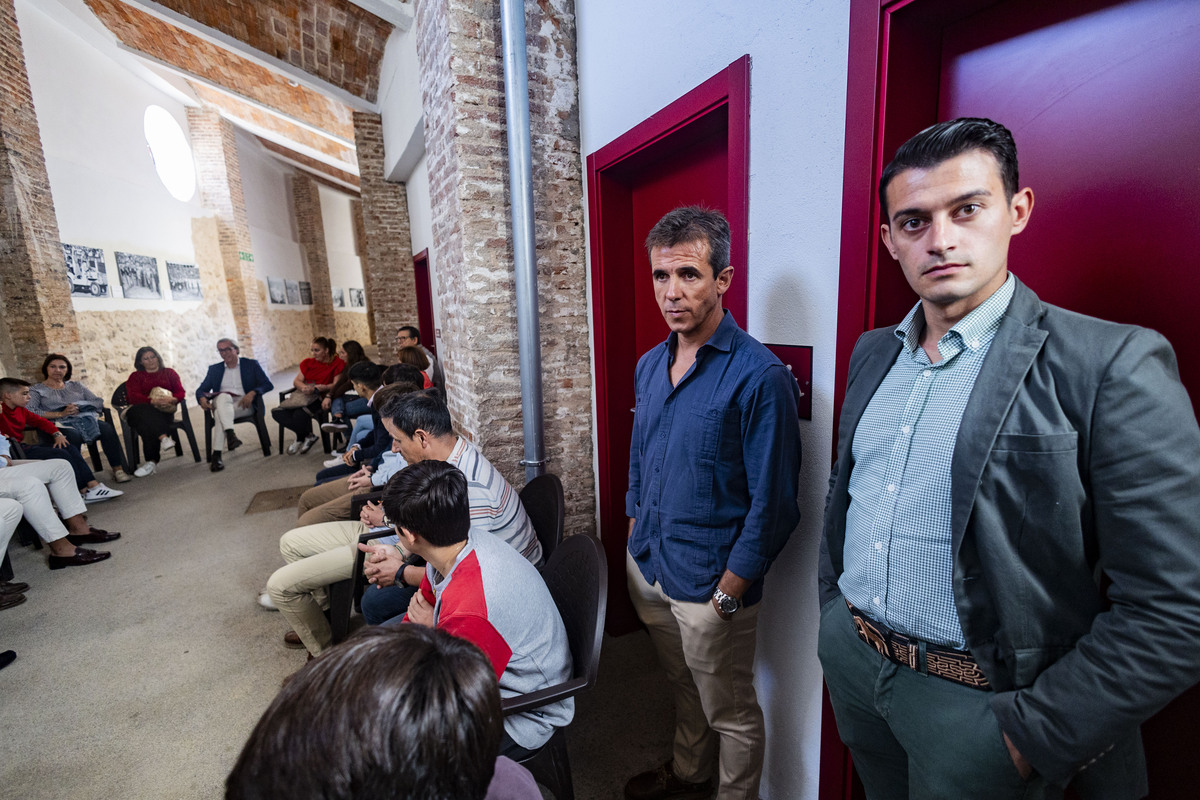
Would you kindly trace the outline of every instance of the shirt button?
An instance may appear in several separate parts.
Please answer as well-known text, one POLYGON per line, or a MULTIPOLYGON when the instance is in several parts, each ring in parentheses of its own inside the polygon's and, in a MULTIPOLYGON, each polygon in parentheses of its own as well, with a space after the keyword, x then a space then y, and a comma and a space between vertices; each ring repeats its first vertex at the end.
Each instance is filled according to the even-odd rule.
POLYGON ((932 374, 931 370, 924 370, 922 374, 924 378, 930 378, 932 374))
POLYGON ((895 484, 889 484, 886 488, 889 493, 894 493, 896 489, 896 488, 895 484))
POLYGON ((872 599, 873 604, 877 606, 882 604, 881 603, 881 599, 878 595, 872 599))
POLYGON ((882 550, 882 543, 880 542, 876 542, 874 546, 877 552, 882 550))
POLYGON ((911 433, 911 426, 906 424, 901 427, 901 432, 906 435, 911 433))

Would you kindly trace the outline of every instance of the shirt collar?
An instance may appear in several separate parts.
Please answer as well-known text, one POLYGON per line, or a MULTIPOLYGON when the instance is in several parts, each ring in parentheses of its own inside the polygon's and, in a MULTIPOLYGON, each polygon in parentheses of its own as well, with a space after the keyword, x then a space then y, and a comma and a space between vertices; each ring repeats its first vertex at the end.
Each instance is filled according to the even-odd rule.
MULTIPOLYGON (((1008 307, 1015 291, 1015 278, 1010 272, 1001 287, 979 306, 958 321, 943 337, 942 341, 958 338, 968 349, 977 350, 989 343, 998 329, 1000 321, 1008 307)), ((921 334, 925 324, 922 303, 918 302, 895 329, 894 334, 902 342, 905 349, 911 353, 919 346, 921 334)))
MULTIPOLYGON (((728 353, 732 348, 735 332, 739 329, 730 309, 723 309, 723 317, 717 328, 710 337, 700 348, 709 347, 728 353)), ((667 342, 668 350, 673 359, 676 350, 678 334, 673 331, 669 334, 667 342)))

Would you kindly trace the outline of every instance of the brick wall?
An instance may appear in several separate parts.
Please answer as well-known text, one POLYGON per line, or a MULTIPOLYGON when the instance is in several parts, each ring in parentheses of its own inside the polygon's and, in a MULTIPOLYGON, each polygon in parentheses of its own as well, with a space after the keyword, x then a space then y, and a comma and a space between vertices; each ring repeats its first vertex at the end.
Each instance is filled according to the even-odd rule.
MULTIPOLYGON (((452 415, 464 434, 474 439, 493 463, 516 485, 523 484, 521 411, 512 253, 510 238, 502 61, 498 7, 466 0, 422 0, 416 10, 417 41, 433 219, 433 263, 438 273, 442 344, 452 415)), ((583 246, 582 175, 579 148, 573 0, 541 0, 526 4, 534 184, 547 467, 562 478, 567 497, 567 532, 595 532, 595 517, 590 369, 583 246)))
POLYGON ((416 323, 417 312, 407 198, 404 184, 387 181, 384 177, 384 151, 381 119, 377 114, 354 112, 355 138, 360 173, 361 195, 362 237, 365 241, 363 260, 364 287, 373 319, 375 336, 383 351, 381 357, 394 361, 394 337, 398 326, 416 323))
POLYGON ((237 336, 244 354, 259 360, 269 374, 294 363, 276 355, 266 316, 264 293, 255 274, 253 262, 242 258, 242 253, 251 254, 252 250, 243 194, 234 127, 213 110, 189 108, 187 112, 201 198, 204 206, 216 215, 221 256, 237 336))
POLYGON ((297 173, 291 178, 295 220, 300 244, 304 252, 307 276, 312 292, 312 329, 317 335, 333 336, 335 331, 334 311, 331 288, 326 238, 318 185, 314 179, 297 173))
MULTIPOLYGON (((354 229, 355 253, 359 256, 364 276, 364 287, 370 286, 366 283, 368 257, 366 243, 366 234, 363 213, 363 205, 361 199, 353 199, 351 203, 351 212, 354 229)), ((374 306, 370 291, 366 290, 364 294, 366 303, 366 323, 367 331, 366 338, 358 340, 365 346, 369 343, 378 343, 373 310, 374 306)), ((387 337, 383 337, 386 343, 387 337)))
POLYGON ((77 375, 87 373, 72 303, 53 202, 13 1, 0 0, 0 299, 3 303, 6 336, 0 349, 6 372, 40 379, 39 367, 47 351, 63 352, 77 364, 77 375))

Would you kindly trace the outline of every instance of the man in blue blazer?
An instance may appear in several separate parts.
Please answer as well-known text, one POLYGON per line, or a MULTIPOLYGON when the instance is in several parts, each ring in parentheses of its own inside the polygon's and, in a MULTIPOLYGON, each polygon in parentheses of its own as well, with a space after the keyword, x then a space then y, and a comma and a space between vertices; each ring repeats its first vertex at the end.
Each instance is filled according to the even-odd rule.
POLYGON ((1007 271, 1008 241, 1029 223, 1034 194, 1018 187, 1016 149, 1009 130, 989 120, 960 119, 930 127, 901 147, 881 178, 882 238, 921 300, 898 326, 866 332, 852 354, 825 519, 820 565, 821 619, 819 651, 838 725, 870 798, 1061 797, 1068 784, 1083 798, 1137 798, 1149 791, 1138 726, 1200 677, 1200 432, 1169 343, 1152 330, 1098 320, 1046 304, 1007 271))
POLYGON ((213 412, 215 429, 224 431, 225 445, 223 449, 220 436, 214 437, 210 469, 214 472, 223 470, 222 449, 232 450, 241 444, 232 427, 236 419, 257 414, 265 414, 263 395, 273 389, 273 384, 257 360, 240 357, 240 348, 236 341, 226 338, 217 341, 217 348, 222 361, 210 366, 206 376, 195 392, 200 407, 213 412))

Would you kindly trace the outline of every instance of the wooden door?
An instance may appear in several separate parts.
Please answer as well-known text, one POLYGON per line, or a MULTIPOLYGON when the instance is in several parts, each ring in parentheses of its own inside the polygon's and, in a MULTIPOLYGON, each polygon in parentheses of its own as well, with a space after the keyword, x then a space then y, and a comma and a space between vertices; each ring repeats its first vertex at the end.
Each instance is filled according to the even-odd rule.
POLYGON ((669 331, 654 300, 648 257, 642 243, 655 222, 674 207, 696 204, 719 209, 727 215, 732 228, 731 261, 735 268, 734 283, 725 296, 725 304, 745 326, 747 268, 749 59, 748 55, 588 157, 589 212, 596 375, 600 529, 609 566, 609 604, 606 627, 611 634, 627 633, 639 625, 625 585, 625 546, 627 527, 625 497, 634 401, 634 372, 638 357, 665 339, 669 331))

